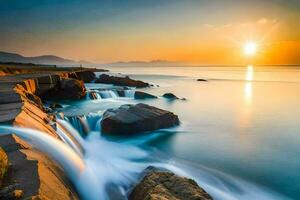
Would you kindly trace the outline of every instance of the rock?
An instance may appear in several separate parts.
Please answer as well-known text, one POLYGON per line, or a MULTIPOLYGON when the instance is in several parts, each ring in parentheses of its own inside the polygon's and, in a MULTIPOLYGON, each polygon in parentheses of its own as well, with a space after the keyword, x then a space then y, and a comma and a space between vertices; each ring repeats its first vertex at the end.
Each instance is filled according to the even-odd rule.
POLYGON ((1 188, 3 177, 4 179, 4 175, 6 174, 8 167, 8 159, 6 154, 0 146, 0 186, 1 188))
POLYGON ((52 103, 49 107, 52 109, 56 109, 63 108, 63 106, 57 103, 52 103))
POLYGON ((101 129, 103 133, 112 134, 133 134, 142 132, 151 131, 164 128, 168 128, 179 124, 179 120, 177 115, 176 115, 171 112, 164 110, 145 104, 140 103, 136 105, 128 105, 130 104, 123 105, 118 108, 114 109, 109 109, 104 112, 103 117, 101 121, 101 129))
POLYGON ((84 71, 80 71, 72 72, 68 73, 67 77, 69 78, 81 80, 86 83, 89 83, 93 81, 94 79, 95 81, 96 76, 94 72, 92 71, 86 70, 82 70, 84 71))
POLYGON ((117 93, 119 97, 125 97, 125 91, 123 90, 116 90, 117 93))
POLYGON ((123 77, 112 76, 105 74, 101 74, 98 79, 95 80, 95 83, 99 83, 112 84, 120 86, 126 86, 140 88, 147 87, 151 86, 149 84, 139 80, 134 80, 128 77, 129 76, 123 77))
POLYGON ((89 95, 89 99, 95 100, 93 99, 98 99, 97 94, 97 92, 95 91, 91 91, 87 94, 89 95))
POLYGON ((163 97, 171 100, 180 99, 172 93, 165 93, 163 96, 163 97))
POLYGON ((139 91, 135 91, 134 96, 135 99, 149 99, 158 98, 156 96, 143 92, 139 91))
POLYGON ((86 90, 84 85, 82 81, 76 80, 78 79, 62 78, 64 79, 60 80, 58 84, 52 89, 45 93, 41 95, 41 98, 45 100, 52 100, 71 99, 79 99, 83 98, 86 94, 86 90))
POLYGON ((14 193, 14 198, 19 199, 23 196, 23 191, 21 190, 16 190, 12 193, 14 193))
POLYGON ((161 171, 152 167, 146 171, 146 174, 141 181, 141 182, 136 185, 130 194, 128 199, 131 200, 212 200, 212 198, 206 191, 199 187, 197 183, 194 180, 178 176, 171 172, 165 171, 161 171))
POLYGON ((49 200, 47 199, 56 200, 75 200, 79 199, 77 194, 62 170, 56 163, 52 161, 43 153, 32 147, 27 143, 25 141, 14 135, 6 135, 0 137, 0 145, 4 150, 10 162, 5 180, 1 189, 0 190, 0 199, 42 199, 49 200))
POLYGON ((205 79, 197 79, 197 81, 201 81, 206 82, 208 81, 205 79))

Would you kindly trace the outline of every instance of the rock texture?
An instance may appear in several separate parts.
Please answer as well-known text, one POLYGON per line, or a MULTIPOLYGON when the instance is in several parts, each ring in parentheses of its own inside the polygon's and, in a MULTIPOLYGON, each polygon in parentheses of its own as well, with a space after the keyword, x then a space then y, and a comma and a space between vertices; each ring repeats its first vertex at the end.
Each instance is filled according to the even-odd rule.
MULTIPOLYGON (((47 114, 40 97, 44 97, 50 94, 56 95, 63 99, 74 98, 82 98, 85 94, 85 88, 82 81, 89 82, 93 77, 91 73, 81 71, 71 72, 65 69, 53 68, 49 69, 48 67, 43 68, 35 66, 33 68, 26 66, 7 67, 3 68, 1 63, 0 65, 0 83, 0 122, 11 122, 17 126, 35 129, 42 131, 58 139, 60 139, 56 133, 55 115, 47 114)), ((13 135, 0 136, 0 146, 4 149, 5 153, 0 149, 0 183, 2 179, 2 187, 0 184, 0 199, 43 199, 64 200, 79 199, 73 188, 69 183, 61 169, 43 153, 38 151, 19 138, 13 135), (7 171, 7 162, 7 158, 10 164, 7 171)))
POLYGON ((151 168, 146 169, 146 174, 143 178, 140 183, 137 184, 129 196, 129 200, 212 200, 212 197, 201 188, 198 185, 194 180, 178 176, 171 172, 161 171, 157 169, 151 168))
POLYGON ((74 99, 74 100, 83 98, 86 94, 86 90, 83 82, 76 79, 66 78, 62 78, 55 87, 41 95, 41 98, 47 100, 51 100, 70 99, 74 99))
MULTIPOLYGON (((41 66, 28 64, 9 65, 0 63, 0 87, 0 122, 12 122, 22 110, 23 102, 19 92, 21 90, 23 96, 26 96, 37 104, 40 104, 35 96, 49 98, 51 97, 49 91, 51 91, 51 95, 61 87, 66 90, 71 90, 71 96, 68 94, 59 96, 64 99, 73 98, 80 98, 85 95, 85 88, 82 81, 87 82, 91 81, 94 76, 95 78, 94 71, 106 71, 99 69, 95 69, 65 68, 61 68, 46 66, 41 66), (71 71, 74 70, 80 70, 81 71, 71 71), (73 91, 75 88, 76 92, 73 91)), ((41 106, 37 106, 42 109, 41 106)))
POLYGON ((208 82, 206 81, 208 80, 204 79, 199 78, 198 80, 197 78, 197 81, 208 82))
POLYGON ((179 99, 177 96, 172 93, 166 93, 162 95, 164 96, 162 97, 172 100, 179 99))
POLYGON ((74 200, 79 199, 73 188, 67 180, 60 168, 54 163, 44 154, 34 149, 24 141, 14 135, 0 136, 0 146, 4 149, 10 164, 6 175, 3 181, 2 187, 0 189, 0 199, 38 199, 49 200, 47 199, 56 200, 74 200))
POLYGON ((147 87, 151 86, 149 84, 142 81, 136 80, 134 80, 128 77, 129 76, 123 77, 112 76, 105 74, 101 74, 98 79, 95 80, 96 83, 112 84, 120 86, 126 86, 140 88, 147 87))
POLYGON ((103 133, 112 134, 131 134, 155 130, 164 128, 168 128, 179 124, 179 120, 177 115, 176 115, 171 112, 164 110, 145 104, 140 103, 136 105, 123 105, 116 109, 110 109, 106 110, 103 116, 101 123, 101 128, 103 133))
POLYGON ((0 146, 0 188, 2 185, 3 179, 7 171, 8 167, 8 159, 6 154, 2 148, 0 146))
POLYGON ((135 91, 134 98, 137 99, 149 99, 158 98, 155 96, 141 91, 135 91))

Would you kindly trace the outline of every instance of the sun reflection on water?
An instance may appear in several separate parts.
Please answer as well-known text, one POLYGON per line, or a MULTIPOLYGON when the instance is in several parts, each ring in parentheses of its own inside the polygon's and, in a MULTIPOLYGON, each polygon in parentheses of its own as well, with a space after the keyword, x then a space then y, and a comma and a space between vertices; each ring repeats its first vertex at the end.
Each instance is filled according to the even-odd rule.
POLYGON ((253 73, 253 67, 252 65, 248 65, 247 67, 246 76, 246 81, 244 89, 244 93, 245 101, 246 105, 250 105, 252 101, 252 89, 253 73))

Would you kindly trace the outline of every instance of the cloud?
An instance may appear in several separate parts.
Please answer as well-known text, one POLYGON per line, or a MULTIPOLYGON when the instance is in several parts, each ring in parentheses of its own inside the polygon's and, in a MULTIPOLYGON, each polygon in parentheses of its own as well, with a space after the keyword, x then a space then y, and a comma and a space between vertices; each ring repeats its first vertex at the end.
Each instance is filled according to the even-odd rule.
POLYGON ((256 22, 259 24, 263 25, 268 23, 269 21, 267 18, 263 17, 261 18, 256 22))
POLYGON ((211 24, 203 24, 203 27, 208 28, 214 28, 215 26, 211 24))

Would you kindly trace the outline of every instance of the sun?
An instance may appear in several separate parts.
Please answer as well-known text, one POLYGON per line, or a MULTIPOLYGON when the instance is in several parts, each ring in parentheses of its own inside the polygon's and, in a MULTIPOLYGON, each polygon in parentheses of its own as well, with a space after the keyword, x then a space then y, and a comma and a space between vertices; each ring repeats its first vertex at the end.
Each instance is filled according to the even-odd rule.
POLYGON ((252 56, 256 54, 257 48, 257 44, 254 42, 246 42, 244 45, 244 54, 248 56, 252 56))

